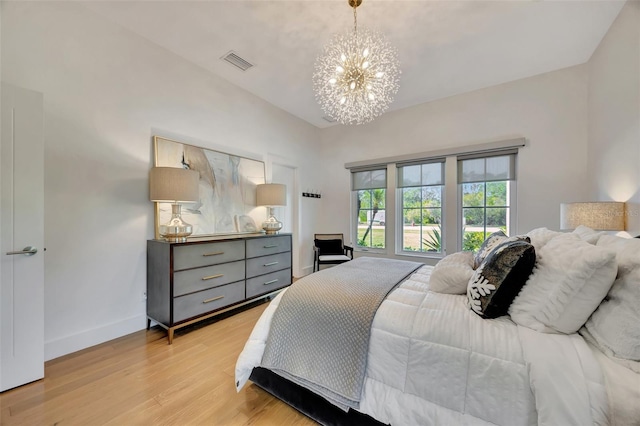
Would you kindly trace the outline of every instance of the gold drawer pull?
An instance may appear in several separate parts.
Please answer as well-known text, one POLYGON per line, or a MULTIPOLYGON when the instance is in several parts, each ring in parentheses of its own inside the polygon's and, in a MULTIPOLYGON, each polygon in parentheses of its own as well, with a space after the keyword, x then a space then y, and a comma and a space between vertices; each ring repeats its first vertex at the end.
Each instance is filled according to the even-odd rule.
POLYGON ((273 279, 275 280, 268 281, 263 283, 263 285, 267 285, 275 283, 279 281, 279 279, 273 279))
POLYGON ((204 300, 203 299, 203 304, 209 303, 214 301, 219 300, 224 298, 223 294, 222 296, 219 296, 212 298, 204 300))
POLYGON ((205 253, 201 256, 209 257, 207 256, 212 256, 221 255, 225 253, 223 252, 213 252, 211 253, 205 253))
POLYGON ((270 244, 272 245, 266 245, 262 247, 264 248, 274 248, 279 246, 276 244, 270 244))
POLYGON ((206 276, 201 278, 203 281, 217 278, 222 277, 225 275, 223 274, 215 274, 217 275, 206 276))
POLYGON ((280 262, 277 261, 273 262, 267 263, 262 266, 266 267, 276 265, 280 262))

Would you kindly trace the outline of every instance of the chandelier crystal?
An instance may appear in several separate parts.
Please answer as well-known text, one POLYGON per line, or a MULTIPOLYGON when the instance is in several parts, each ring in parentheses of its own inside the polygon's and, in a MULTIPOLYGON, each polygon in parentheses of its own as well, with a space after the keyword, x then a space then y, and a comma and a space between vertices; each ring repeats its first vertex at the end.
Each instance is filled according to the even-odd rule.
POLYGON ((316 60, 313 82, 316 98, 325 114, 343 124, 364 124, 383 114, 393 101, 393 96, 398 92, 400 71, 396 49, 390 45, 380 33, 366 29, 358 29, 356 9, 363 0, 348 0, 350 6, 353 7, 354 23, 353 31, 342 34, 335 35, 316 60))

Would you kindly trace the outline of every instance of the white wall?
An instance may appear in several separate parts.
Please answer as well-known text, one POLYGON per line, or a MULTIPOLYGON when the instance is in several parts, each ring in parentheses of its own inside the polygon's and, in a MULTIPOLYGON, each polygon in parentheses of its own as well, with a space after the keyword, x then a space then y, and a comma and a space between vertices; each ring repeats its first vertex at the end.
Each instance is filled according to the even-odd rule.
POLYGON ((349 172, 344 169, 344 163, 428 151, 442 148, 468 145, 517 137, 526 137, 528 145, 521 149, 518 157, 517 208, 518 217, 517 232, 523 232, 543 226, 558 230, 560 202, 583 198, 586 193, 587 93, 586 66, 577 66, 388 113, 368 125, 350 127, 340 126, 324 129, 322 133, 323 148, 329 160, 325 173, 321 230, 349 233, 349 172))
MULTIPOLYGON (((148 199, 148 172, 152 164, 152 135, 159 133, 232 153, 262 156, 268 164, 272 156, 298 167, 301 187, 317 187, 316 162, 319 130, 146 40, 84 9, 80 3, 48 2, 2 2, 2 77, 6 82, 45 93, 45 183, 46 267, 45 321, 46 359, 52 358, 141 329, 145 326, 145 302, 141 299, 146 285, 146 240, 153 237, 153 205, 148 199)), ((316 210, 301 203, 301 230, 296 236, 302 249, 303 266, 311 265, 311 236, 315 229, 316 210)))
POLYGON ((589 123, 588 148, 588 173, 590 185, 589 200, 604 201, 627 201, 627 231, 634 236, 640 234, 640 2, 630 0, 623 8, 589 62, 589 87, 588 110, 589 123))

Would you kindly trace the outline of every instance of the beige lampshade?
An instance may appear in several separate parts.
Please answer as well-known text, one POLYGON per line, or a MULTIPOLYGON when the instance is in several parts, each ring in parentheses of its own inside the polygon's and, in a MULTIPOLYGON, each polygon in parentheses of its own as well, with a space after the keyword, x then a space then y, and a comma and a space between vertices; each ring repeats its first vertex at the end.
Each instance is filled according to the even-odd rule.
POLYGON ((270 183, 272 184, 263 184, 257 185, 257 206, 286 206, 286 185, 282 184, 270 183))
POLYGON ((561 230, 568 230, 574 229, 581 225, 589 227, 595 230, 610 231, 621 231, 625 230, 625 203, 621 202, 580 202, 576 203, 561 203, 561 230))
POLYGON ((149 177, 150 187, 150 200, 158 202, 184 202, 182 203, 199 201, 199 172, 185 169, 169 167, 155 167, 151 169, 149 177))

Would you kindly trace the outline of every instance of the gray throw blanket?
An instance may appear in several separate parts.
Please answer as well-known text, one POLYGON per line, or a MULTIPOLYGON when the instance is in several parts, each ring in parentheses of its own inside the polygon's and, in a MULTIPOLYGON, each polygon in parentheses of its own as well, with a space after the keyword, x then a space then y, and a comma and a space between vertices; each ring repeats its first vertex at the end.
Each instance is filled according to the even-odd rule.
POLYGON ((261 365, 284 377, 313 391, 345 411, 349 408, 358 408, 365 376, 371 325, 377 309, 390 291, 423 264, 414 262, 364 257, 307 276, 296 282, 287 290, 274 314, 261 365))

